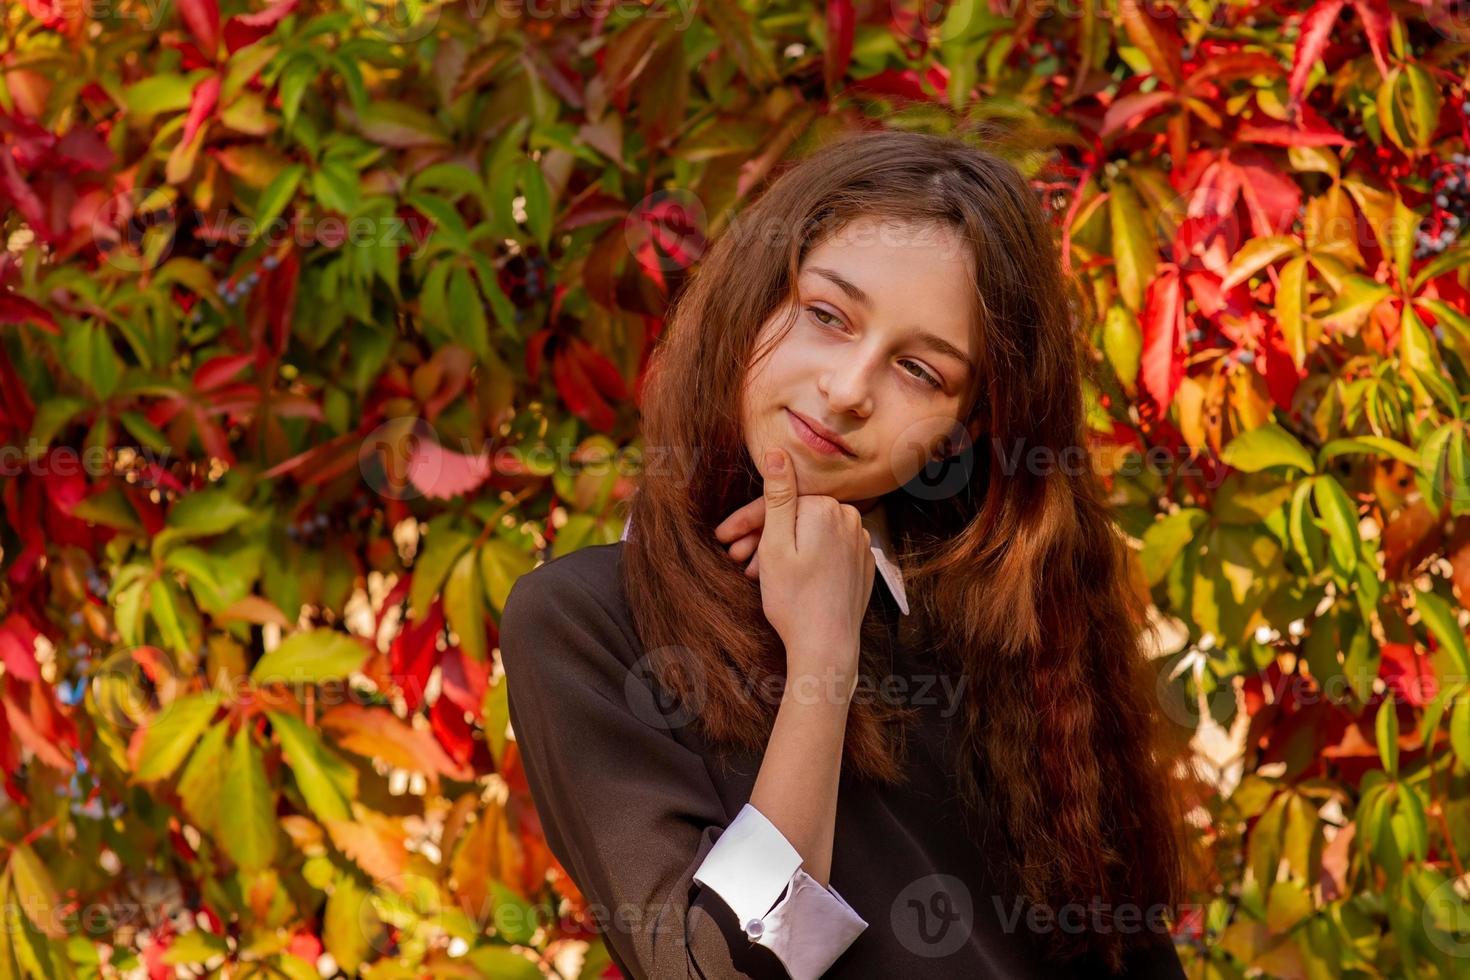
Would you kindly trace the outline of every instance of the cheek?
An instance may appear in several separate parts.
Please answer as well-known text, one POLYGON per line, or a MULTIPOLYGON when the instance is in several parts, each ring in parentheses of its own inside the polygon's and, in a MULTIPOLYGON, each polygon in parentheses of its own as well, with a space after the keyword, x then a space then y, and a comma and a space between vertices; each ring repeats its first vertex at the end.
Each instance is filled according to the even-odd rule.
POLYGON ((962 443, 958 442, 961 430, 956 422, 943 423, 931 418, 903 425, 893 436, 889 444, 888 458, 890 467, 901 484, 921 471, 938 455, 947 454, 956 450, 962 443))

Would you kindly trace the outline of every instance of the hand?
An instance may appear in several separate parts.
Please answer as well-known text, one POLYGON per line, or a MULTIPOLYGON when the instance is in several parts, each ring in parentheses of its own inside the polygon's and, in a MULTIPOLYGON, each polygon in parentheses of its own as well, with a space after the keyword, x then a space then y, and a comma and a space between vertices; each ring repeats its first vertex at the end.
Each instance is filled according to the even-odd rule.
POLYGON ((765 496, 759 496, 734 511, 715 528, 715 535, 727 548, 728 555, 735 561, 744 562, 749 560, 745 570, 746 577, 759 581, 759 558, 756 553, 765 519, 765 496))
POLYGON ((811 674, 822 676, 835 669, 841 678, 855 678, 861 623, 871 596, 875 569, 869 534, 857 509, 826 495, 799 496, 794 467, 783 449, 768 451, 763 490, 764 514, 757 551, 763 612, 786 646, 788 676, 811 674))

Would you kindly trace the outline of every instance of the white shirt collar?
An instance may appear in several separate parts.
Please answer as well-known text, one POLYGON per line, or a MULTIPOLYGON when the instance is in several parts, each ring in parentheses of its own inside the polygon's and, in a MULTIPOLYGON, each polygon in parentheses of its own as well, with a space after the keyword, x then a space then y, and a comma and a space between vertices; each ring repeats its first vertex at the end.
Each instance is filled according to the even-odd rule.
MULTIPOLYGON (((893 556, 885 505, 881 501, 862 517, 863 526, 869 531, 876 570, 886 583, 902 614, 908 615, 910 611, 899 565, 893 556)), ((625 524, 619 540, 626 540, 631 523, 631 517, 625 524)))

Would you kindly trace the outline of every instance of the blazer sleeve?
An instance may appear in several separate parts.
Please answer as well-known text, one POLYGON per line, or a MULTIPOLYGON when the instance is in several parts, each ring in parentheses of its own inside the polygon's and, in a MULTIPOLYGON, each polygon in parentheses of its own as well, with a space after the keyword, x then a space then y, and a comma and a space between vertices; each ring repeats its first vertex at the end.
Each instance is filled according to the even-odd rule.
POLYGON ((846 903, 800 868, 800 856, 772 824, 748 803, 731 822, 701 756, 682 744, 647 709, 647 690, 632 668, 642 653, 634 636, 607 610, 604 598, 559 558, 520 577, 506 599, 500 627, 500 651, 506 675, 510 717, 523 768, 550 848, 587 898, 618 966, 640 978, 812 978, 820 976, 867 925, 846 903))

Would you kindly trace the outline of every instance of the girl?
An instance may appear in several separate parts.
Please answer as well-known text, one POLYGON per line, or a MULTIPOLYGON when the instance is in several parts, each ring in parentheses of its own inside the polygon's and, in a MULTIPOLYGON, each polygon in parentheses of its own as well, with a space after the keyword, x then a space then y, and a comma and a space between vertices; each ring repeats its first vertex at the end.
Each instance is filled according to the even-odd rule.
POLYGON ((587 898, 617 965, 630 977, 1183 977, 1168 929, 1183 893, 1183 819, 1157 739, 1139 603, 1126 574, 1125 549, 1085 455, 1082 342, 1049 228, 1034 193, 1013 165, 958 138, 886 130, 844 137, 790 168, 714 243, 677 302, 646 381, 641 421, 649 456, 623 541, 557 557, 517 580, 504 609, 500 642, 513 730, 549 847, 587 898))

